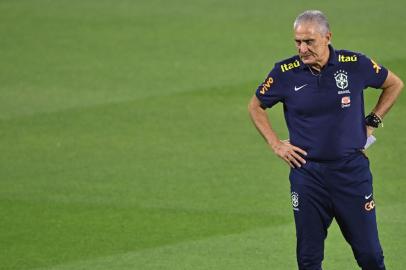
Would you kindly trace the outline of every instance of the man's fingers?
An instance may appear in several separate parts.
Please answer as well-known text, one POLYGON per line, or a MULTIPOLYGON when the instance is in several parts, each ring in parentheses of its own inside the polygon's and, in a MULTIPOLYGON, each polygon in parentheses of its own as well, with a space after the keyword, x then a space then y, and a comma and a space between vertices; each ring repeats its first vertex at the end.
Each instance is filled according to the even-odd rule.
POLYGON ((294 151, 298 152, 305 156, 307 155, 307 152, 300 148, 296 146, 294 146, 292 145, 294 151))
POLYGON ((292 168, 295 168, 294 165, 290 162, 291 161, 286 158, 284 158, 285 162, 292 168))
POLYGON ((306 163, 305 159, 300 155, 306 156, 308 154, 304 150, 298 147, 293 145, 288 141, 280 141, 283 143, 277 152, 277 155, 285 161, 290 167, 294 168, 301 167, 303 163, 304 164, 306 163))
MULTIPOLYGON (((285 158, 284 156, 284 160, 293 168, 297 167, 301 167, 301 164, 300 163, 293 155, 289 154, 288 155, 287 154, 285 158)), ((296 154, 295 154, 295 155, 299 156, 296 154)))
POLYGON ((290 153, 288 152, 284 155, 280 157, 287 162, 292 168, 300 167, 307 162, 297 153, 293 151, 290 153))
POLYGON ((305 159, 303 159, 300 155, 295 152, 291 155, 296 159, 294 160, 296 160, 303 164, 307 163, 306 162, 305 159))
POLYGON ((295 158, 293 156, 290 160, 291 163, 296 167, 301 167, 302 166, 301 162, 298 162, 300 161, 295 158))
POLYGON ((293 163, 295 167, 301 167, 301 164, 299 163, 300 162, 295 159, 294 159, 290 162, 293 163))
POLYGON ((369 126, 366 126, 367 137, 368 137, 373 134, 374 130, 374 128, 369 126))

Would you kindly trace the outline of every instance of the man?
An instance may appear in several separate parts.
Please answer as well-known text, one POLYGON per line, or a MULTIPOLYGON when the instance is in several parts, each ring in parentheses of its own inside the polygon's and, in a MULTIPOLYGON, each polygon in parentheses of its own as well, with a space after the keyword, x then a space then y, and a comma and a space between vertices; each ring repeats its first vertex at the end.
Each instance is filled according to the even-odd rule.
POLYGON ((369 162, 363 151, 367 139, 382 122, 383 118, 397 99, 403 87, 403 82, 393 73, 362 54, 345 50, 335 50, 330 44, 332 36, 327 19, 321 11, 306 11, 297 17, 294 23, 294 37, 298 55, 277 63, 263 83, 258 88, 249 105, 249 113, 256 127, 273 151, 291 167, 290 173, 291 193, 296 228, 298 265, 300 270, 319 270, 323 259, 324 245, 328 227, 335 218, 346 240, 351 246, 358 265, 364 270, 385 269, 383 255, 378 236, 372 188, 372 177, 369 167, 369 162), (289 132, 289 140, 280 140, 270 123, 265 109, 271 107, 278 102, 282 102, 286 121, 289 132), (368 87, 379 88, 383 90, 376 105, 366 118, 364 112, 363 90, 368 87))

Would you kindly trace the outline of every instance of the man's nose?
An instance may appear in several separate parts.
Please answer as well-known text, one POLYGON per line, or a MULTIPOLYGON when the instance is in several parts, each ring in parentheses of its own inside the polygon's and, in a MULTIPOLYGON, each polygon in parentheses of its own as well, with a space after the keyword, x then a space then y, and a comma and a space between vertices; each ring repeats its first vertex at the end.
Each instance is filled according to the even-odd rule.
POLYGON ((298 48, 299 48, 299 52, 302 53, 306 53, 308 51, 308 47, 306 43, 305 42, 301 42, 298 48))

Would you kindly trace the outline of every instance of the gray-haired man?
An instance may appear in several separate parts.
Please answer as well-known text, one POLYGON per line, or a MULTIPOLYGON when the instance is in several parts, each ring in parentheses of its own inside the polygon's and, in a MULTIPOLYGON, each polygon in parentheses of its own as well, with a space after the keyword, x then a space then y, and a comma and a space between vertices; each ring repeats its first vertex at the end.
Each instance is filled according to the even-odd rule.
POLYGON ((383 255, 378 236, 372 186, 372 177, 369 167, 369 161, 362 152, 368 137, 381 123, 383 118, 394 103, 403 88, 403 82, 394 74, 363 54, 346 50, 335 50, 330 44, 332 36, 327 19, 321 11, 306 11, 297 17, 294 23, 294 37, 299 54, 277 63, 263 83, 258 88, 249 105, 249 112, 256 127, 274 152, 291 167, 290 176, 292 204, 295 218, 297 241, 297 257, 300 270, 320 270, 323 258, 324 244, 328 228, 335 217, 345 238, 351 246, 359 266, 364 270, 385 270, 383 255), (271 126, 265 110, 279 102, 283 102, 285 118, 289 132, 289 141, 281 141, 271 126), (370 114, 366 117, 364 112, 363 90, 368 87, 379 88, 383 90, 376 105, 370 114))

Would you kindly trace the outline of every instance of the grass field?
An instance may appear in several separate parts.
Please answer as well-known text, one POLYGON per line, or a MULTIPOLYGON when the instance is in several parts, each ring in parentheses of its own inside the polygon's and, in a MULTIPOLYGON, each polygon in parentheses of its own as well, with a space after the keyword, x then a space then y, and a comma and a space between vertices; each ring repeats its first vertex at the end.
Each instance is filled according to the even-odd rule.
MULTIPOLYGON (((246 106, 255 89, 276 61, 295 54, 291 28, 295 16, 304 9, 315 8, 325 11, 332 25, 334 46, 364 52, 406 79, 405 30, 405 6, 403 1, 315 1, 310 2, 284 1, 147 0, 69 0, 0 0, 0 269, 71 270, 75 269, 115 270, 131 269, 148 270, 211 269, 232 270, 261 269, 291 270, 296 268, 294 227, 290 199, 287 167, 269 151, 249 120, 246 106)), ((405 138, 402 133, 405 128, 406 99, 403 95, 385 120, 385 127, 376 132, 378 141, 369 151, 373 171, 380 233, 388 269, 402 269, 406 263, 406 207, 405 138)), ((352 253, 334 223, 329 231, 324 264, 326 270, 357 269, 352 253)), ((269 111, 275 128, 282 138, 287 136, 281 106, 269 111)), ((366 90, 367 110, 373 106, 379 92, 366 90)))

